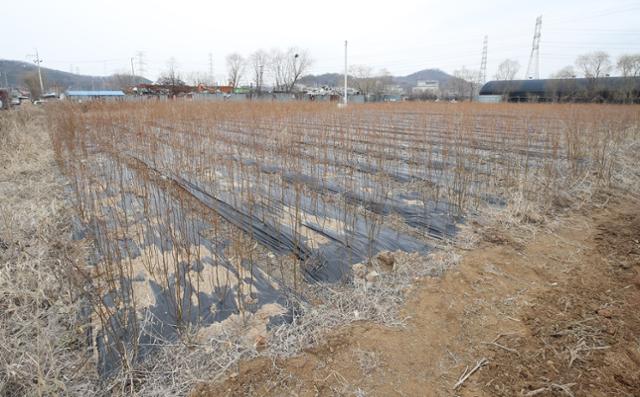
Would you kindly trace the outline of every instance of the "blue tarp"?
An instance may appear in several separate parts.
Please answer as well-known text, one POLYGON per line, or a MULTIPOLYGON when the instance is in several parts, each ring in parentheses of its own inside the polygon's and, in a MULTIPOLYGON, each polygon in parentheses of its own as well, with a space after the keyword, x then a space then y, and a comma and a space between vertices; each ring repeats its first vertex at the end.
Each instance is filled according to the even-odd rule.
POLYGON ((93 91, 89 90, 83 91, 77 90, 79 91, 67 91, 66 94, 68 96, 81 96, 85 97, 106 96, 125 96, 124 92, 120 90, 108 91, 110 90, 99 90, 93 91))

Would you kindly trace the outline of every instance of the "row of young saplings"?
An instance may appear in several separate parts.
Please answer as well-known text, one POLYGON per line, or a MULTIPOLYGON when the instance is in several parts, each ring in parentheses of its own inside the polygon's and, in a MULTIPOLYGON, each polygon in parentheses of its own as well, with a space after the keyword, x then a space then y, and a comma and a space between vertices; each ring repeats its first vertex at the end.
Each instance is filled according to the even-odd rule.
POLYGON ((400 118, 393 108, 361 107, 345 113, 321 106, 311 113, 306 106, 244 106, 223 104, 212 108, 193 104, 115 105, 102 106, 81 114, 75 106, 59 108, 53 141, 58 161, 72 183, 78 214, 94 241, 98 255, 93 266, 78 273, 96 319, 95 335, 105 373, 118 366, 133 367, 139 355, 155 344, 195 325, 205 325, 257 309, 261 303, 276 301, 287 291, 301 292, 303 284, 317 279, 335 281, 348 275, 351 263, 365 262, 381 249, 428 250, 430 237, 448 237, 459 215, 516 189, 531 197, 552 194, 539 188, 559 186, 588 172, 595 172, 605 184, 610 177, 611 153, 623 140, 624 126, 638 120, 624 110, 595 117, 586 110, 549 118, 514 107, 511 115, 497 112, 494 118, 464 108, 462 114, 444 107, 405 108, 400 118), (400 215, 405 225, 390 224, 389 217, 400 215))

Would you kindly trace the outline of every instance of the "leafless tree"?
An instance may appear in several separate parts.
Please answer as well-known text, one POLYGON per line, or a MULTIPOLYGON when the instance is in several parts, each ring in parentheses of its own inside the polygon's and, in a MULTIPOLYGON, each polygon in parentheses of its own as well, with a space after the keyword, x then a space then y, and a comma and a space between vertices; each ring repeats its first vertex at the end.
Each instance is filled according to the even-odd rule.
POLYGON ((513 80, 518 72, 520 68, 519 62, 509 59, 505 59, 498 67, 498 69, 494 77, 497 80, 513 80))
POLYGON ((229 84, 234 88, 238 86, 244 72, 245 64, 245 59, 240 54, 236 53, 231 53, 226 58, 227 69, 229 84))
POLYGON ((374 78, 375 83, 374 86, 374 94, 379 96, 385 94, 392 83, 393 82, 393 78, 390 72, 386 69, 381 69, 374 78))
POLYGON ((573 66, 569 65, 562 68, 556 72, 550 75, 550 79, 547 83, 545 89, 547 97, 554 102, 559 101, 566 101, 573 100, 579 93, 578 87, 574 79, 576 76, 576 72, 573 66))
POLYGON ((289 92, 293 91, 295 85, 301 76, 308 71, 311 66, 312 61, 307 51, 294 47, 290 47, 285 54, 285 59, 286 71, 284 85, 285 83, 285 91, 289 92))
POLYGON ((577 58, 575 63, 577 68, 582 71, 585 77, 591 79, 597 79, 605 76, 611 71, 612 67, 609 55, 605 52, 601 51, 596 51, 591 53, 581 55, 577 58))
POLYGON ((278 49, 271 50, 270 57, 270 71, 272 75, 276 89, 288 92, 293 91, 295 85, 301 76, 307 72, 311 66, 312 60, 307 51, 292 47, 284 52, 278 49))
POLYGON ((376 82, 374 75, 373 68, 366 65, 354 65, 350 67, 349 73, 351 77, 349 81, 351 86, 362 93, 363 95, 367 95, 373 92, 376 82))
POLYGON ((182 86, 186 84, 182 79, 178 70, 178 63, 175 57, 171 57, 167 62, 167 68, 165 72, 161 74, 158 80, 160 84, 168 85, 173 87, 178 86, 182 86))
POLYGON ((270 51, 269 58, 269 70, 276 90, 283 90, 286 72, 286 66, 285 62, 286 56, 280 49, 275 48, 270 51))
POLYGON ((623 83, 620 94, 620 99, 625 102, 632 102, 635 90, 637 95, 637 84, 636 80, 640 75, 640 54, 626 54, 619 57, 617 63, 617 67, 623 78, 623 83))
POLYGON ((640 54, 626 54, 620 56, 617 61, 617 67, 623 77, 640 77, 640 54))
POLYGON ((377 95, 379 96, 385 94, 387 88, 392 82, 391 74, 385 69, 380 70, 379 72, 375 73, 372 68, 366 65, 352 65, 349 72, 350 77, 349 81, 352 88, 356 89, 362 94, 366 96, 377 95))
POLYGON ((604 77, 611 71, 612 67, 609 55, 605 52, 601 51, 596 51, 591 53, 581 55, 577 58, 575 63, 577 68, 581 70, 584 75, 588 80, 585 100, 598 101, 600 96, 599 80, 604 77))
POLYGON ((265 50, 259 49, 251 54, 248 59, 248 63, 251 68, 252 78, 257 92, 260 93, 264 86, 264 72, 269 63, 269 55, 265 50))
POLYGON ((478 80, 479 72, 462 67, 462 68, 453 72, 454 78, 450 79, 447 85, 452 94, 460 99, 467 98, 471 100, 476 93, 479 86, 477 82, 478 80))
POLYGON ((572 65, 568 65, 559 70, 551 75, 551 78, 556 79, 564 79, 575 78, 576 76, 576 72, 572 65))

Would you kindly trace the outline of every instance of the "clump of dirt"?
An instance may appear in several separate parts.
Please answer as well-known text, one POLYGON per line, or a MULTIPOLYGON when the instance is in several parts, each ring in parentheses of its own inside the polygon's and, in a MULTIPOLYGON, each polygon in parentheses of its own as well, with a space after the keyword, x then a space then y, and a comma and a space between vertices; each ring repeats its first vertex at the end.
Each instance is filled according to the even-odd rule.
POLYGON ((483 242, 497 245, 504 245, 511 246, 517 250, 521 250, 524 248, 523 244, 519 242, 514 240, 512 236, 497 227, 486 227, 482 229, 481 237, 483 242))
POLYGON ((628 269, 634 266, 640 266, 640 213, 636 211, 634 212, 622 213, 613 219, 602 222, 598 227, 599 233, 596 237, 596 242, 599 253, 613 262, 623 268, 628 269))

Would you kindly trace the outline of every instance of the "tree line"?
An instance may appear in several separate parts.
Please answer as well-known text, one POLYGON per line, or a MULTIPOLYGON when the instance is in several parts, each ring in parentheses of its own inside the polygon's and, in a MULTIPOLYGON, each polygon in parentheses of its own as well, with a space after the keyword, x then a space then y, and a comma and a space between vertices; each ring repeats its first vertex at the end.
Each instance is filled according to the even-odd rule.
MULTIPOLYGON (((295 85, 303 75, 309 71, 313 61, 307 50, 296 47, 290 47, 285 50, 276 48, 269 51, 261 49, 255 51, 247 56, 235 52, 226 56, 227 81, 223 83, 237 89, 244 81, 259 93, 269 84, 276 91, 289 92, 293 91, 295 85)), ((185 79, 178 70, 176 59, 172 57, 167 63, 167 69, 159 76, 158 83, 166 85, 186 85, 185 79)), ((214 77, 197 71, 189 76, 190 82, 195 85, 201 84, 214 85, 214 77)))

